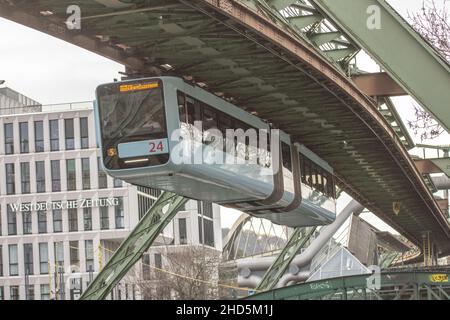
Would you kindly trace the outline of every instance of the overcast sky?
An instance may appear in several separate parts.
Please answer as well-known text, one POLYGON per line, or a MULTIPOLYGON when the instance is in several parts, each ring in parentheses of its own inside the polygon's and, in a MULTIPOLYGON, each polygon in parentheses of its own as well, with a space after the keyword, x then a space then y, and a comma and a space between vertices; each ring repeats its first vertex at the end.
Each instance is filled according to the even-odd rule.
MULTIPOLYGON (((117 73, 124 70, 123 66, 107 59, 47 35, 9 21, 0 18, 0 79, 7 81, 5 85, 28 96, 33 99, 44 104, 60 103, 93 100, 96 86, 121 76, 117 73)), ((405 18, 408 12, 417 12, 421 8, 422 0, 388 0, 405 18)), ((223 216, 223 227, 229 227, 233 222, 237 214, 229 210, 223 216)), ((403 98, 399 102, 406 111, 401 114, 409 114, 413 101, 403 98)), ((445 0, 437 0, 441 7, 445 0)), ((364 62, 369 69, 369 62, 364 62)))

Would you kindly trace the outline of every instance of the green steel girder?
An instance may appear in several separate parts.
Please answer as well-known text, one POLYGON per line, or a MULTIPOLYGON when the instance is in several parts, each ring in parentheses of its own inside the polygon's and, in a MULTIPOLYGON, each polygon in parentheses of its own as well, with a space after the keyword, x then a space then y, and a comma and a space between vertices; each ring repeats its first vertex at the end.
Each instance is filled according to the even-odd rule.
POLYGON ((316 227, 311 227, 307 228, 296 228, 293 233, 291 237, 286 245, 273 263, 265 273, 263 277, 256 290, 261 291, 266 291, 270 290, 274 288, 289 266, 294 257, 297 255, 301 248, 304 248, 316 231, 316 227))
POLYGON ((450 65, 405 21, 383 0, 310 0, 313 4, 319 7, 343 30, 362 48, 368 52, 404 90, 417 100, 446 130, 450 132, 450 110, 449 106, 450 100, 450 65), (368 22, 370 16, 367 12, 369 8, 379 8, 380 28, 368 28, 368 22))
POLYGON ((162 231, 166 225, 170 222, 182 206, 188 199, 169 192, 163 192, 153 205, 138 223, 134 229, 116 251, 111 258, 82 295, 80 300, 100 300, 105 299, 110 292, 115 286, 129 270, 141 257, 162 231))
POLYGON ((448 271, 424 272, 416 271, 418 272, 384 272, 380 274, 380 289, 368 288, 368 277, 372 276, 368 274, 333 278, 304 283, 297 285, 290 286, 256 294, 245 298, 247 300, 291 300, 326 299, 339 297, 342 299, 350 299, 355 298, 355 292, 357 291, 360 299, 371 299, 372 295, 376 300, 389 299, 440 299, 449 300, 450 287, 449 278, 450 274, 448 271))

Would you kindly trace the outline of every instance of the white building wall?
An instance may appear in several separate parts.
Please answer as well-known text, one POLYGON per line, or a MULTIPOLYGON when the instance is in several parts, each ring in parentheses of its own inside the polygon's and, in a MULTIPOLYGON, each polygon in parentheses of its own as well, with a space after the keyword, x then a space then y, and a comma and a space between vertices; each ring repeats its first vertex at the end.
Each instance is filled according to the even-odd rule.
MULTIPOLYGON (((94 271, 99 272, 98 248, 101 242, 105 247, 113 243, 118 244, 124 239, 139 221, 137 188, 125 183, 119 188, 113 187, 113 178, 108 177, 108 189, 99 189, 97 158, 101 154, 96 145, 93 109, 72 111, 46 112, 8 116, 0 116, 0 178, 0 210, 1 224, 0 244, 2 248, 3 274, 0 278, 0 290, 3 286, 3 299, 10 299, 10 286, 19 286, 20 299, 25 299, 25 270, 23 248, 23 243, 31 243, 33 247, 33 275, 29 275, 29 283, 34 286, 34 298, 40 300, 40 284, 54 284, 54 278, 39 272, 39 243, 48 242, 48 259, 54 269, 54 243, 62 241, 64 245, 64 263, 66 283, 65 294, 66 299, 70 299, 69 277, 76 276, 83 277, 83 290, 89 277, 86 267, 85 240, 93 240, 94 254, 94 271), (24 236, 22 214, 17 214, 17 235, 8 235, 7 205, 13 203, 31 203, 103 198, 113 198, 123 196, 124 214, 124 229, 115 230, 115 207, 109 207, 109 230, 100 230, 100 208, 92 208, 92 231, 85 231, 83 227, 83 209, 78 209, 78 232, 69 232, 68 210, 63 210, 63 233, 53 233, 53 217, 51 209, 47 213, 47 234, 38 234, 38 218, 36 212, 32 212, 32 234, 24 236), (45 161, 46 193, 36 193, 35 161, 45 161), (10 244, 18 244, 19 276, 9 276, 9 261, 8 248, 10 244), (64 119, 74 119, 74 128, 75 150, 65 150, 64 119), (4 123, 14 123, 14 155, 5 155, 4 123), (76 159, 76 191, 67 191, 66 159, 76 159), (70 274, 70 241, 78 241, 79 249, 80 273, 70 274), (42 120, 44 129, 44 152, 36 153, 34 140, 34 121, 42 120), (15 195, 6 195, 6 178, 5 163, 15 163, 15 195), (19 122, 28 122, 29 142, 29 153, 20 155, 19 122), (49 120, 58 119, 60 151, 50 151, 50 135, 49 120), (52 192, 51 160, 60 160, 61 192, 52 192), (30 194, 22 194, 20 162, 30 162, 30 194), (89 126, 89 149, 80 149, 80 117, 87 117, 89 126), (91 190, 82 190, 81 158, 89 158, 91 190)), ((164 239, 175 238, 174 243, 179 245, 178 219, 186 217, 188 244, 199 244, 198 212, 197 201, 191 201, 186 204, 185 211, 179 213, 174 220, 163 230, 164 239)), ((218 206, 213 205, 214 245, 217 250, 221 250, 222 246, 221 240, 220 211, 218 206)), ((163 244, 163 236, 156 241, 156 245, 163 244)), ((111 254, 104 252, 103 258, 111 254)))

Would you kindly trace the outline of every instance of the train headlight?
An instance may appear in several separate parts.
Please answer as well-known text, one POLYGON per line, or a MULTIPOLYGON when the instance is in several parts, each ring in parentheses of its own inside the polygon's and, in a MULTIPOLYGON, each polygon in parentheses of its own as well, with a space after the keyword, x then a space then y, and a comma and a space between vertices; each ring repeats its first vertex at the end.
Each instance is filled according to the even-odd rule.
POLYGON ((108 156, 111 157, 117 156, 117 149, 115 148, 109 148, 107 151, 108 156))

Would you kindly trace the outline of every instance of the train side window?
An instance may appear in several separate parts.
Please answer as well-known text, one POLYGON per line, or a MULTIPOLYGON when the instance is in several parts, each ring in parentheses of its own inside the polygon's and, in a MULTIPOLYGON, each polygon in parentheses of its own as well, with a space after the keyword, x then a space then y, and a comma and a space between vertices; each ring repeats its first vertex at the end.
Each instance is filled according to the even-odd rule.
POLYGON ((189 96, 187 96, 186 101, 187 116, 187 120, 189 124, 193 125, 195 120, 199 120, 195 118, 195 103, 194 99, 189 96))
POLYGON ((283 142, 282 143, 282 155, 283 167, 287 169, 292 172, 292 166, 291 153, 291 149, 289 145, 283 142))
POLYGON ((311 173, 312 169, 312 164, 310 160, 304 157, 304 165, 303 169, 305 177, 304 178, 304 183, 309 186, 312 187, 312 177, 311 173))
POLYGON ((186 123, 186 102, 185 95, 183 92, 179 91, 177 91, 178 104, 180 121, 186 123))
POLYGON ((329 172, 327 175, 328 181, 327 190, 328 196, 332 198, 336 198, 335 189, 334 178, 329 172))
POLYGON ((232 129, 233 122, 231 117, 221 112, 218 112, 218 125, 219 129, 222 133, 224 141, 223 145, 224 151, 225 153, 227 148, 226 141, 227 143, 226 136, 226 130, 228 129, 232 129))
POLYGON ((208 106, 204 104, 202 105, 203 117, 203 128, 204 130, 208 130, 213 128, 217 128, 217 118, 215 113, 213 109, 208 106))
POLYGON ((305 160, 304 156, 300 153, 299 152, 300 166, 301 178, 301 182, 305 184, 307 183, 306 180, 305 160))
POLYGON ((324 193, 323 183, 323 179, 322 170, 321 168, 317 166, 316 168, 317 182, 316 189, 321 192, 324 193))

